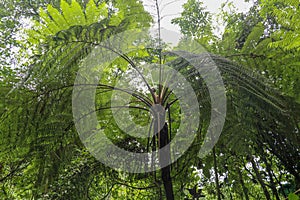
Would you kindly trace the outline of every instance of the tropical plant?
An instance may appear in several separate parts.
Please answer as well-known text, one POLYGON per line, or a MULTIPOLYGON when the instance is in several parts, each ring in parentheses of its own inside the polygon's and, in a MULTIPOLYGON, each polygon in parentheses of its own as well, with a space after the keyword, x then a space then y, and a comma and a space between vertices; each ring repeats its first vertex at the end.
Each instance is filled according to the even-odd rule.
MULTIPOLYGON (((246 13, 221 13, 227 24, 221 39, 213 35, 210 13, 206 11, 200 1, 188 1, 181 16, 172 21, 179 26, 185 36, 176 48, 165 47, 160 38, 153 38, 141 29, 150 26, 152 20, 140 1, 130 0, 125 3, 121 0, 107 1, 61 1, 61 2, 17 1, 17 10, 25 12, 19 16, 30 16, 30 30, 26 30, 22 42, 7 33, 11 30, 16 30, 20 18, 15 18, 1 9, 1 14, 9 17, 2 20, 3 38, 13 38, 9 43, 20 48, 18 68, 12 68, 9 62, 1 62, 0 144, 0 177, 1 189, 0 198, 7 199, 198 199, 296 199, 297 191, 300 186, 299 98, 298 47, 290 42, 297 33, 297 5, 295 1, 283 2, 279 0, 258 2, 246 13), (212 95, 211 87, 222 88, 219 81, 207 75, 211 72, 219 72, 223 79, 227 101, 227 113, 222 134, 212 151, 202 158, 197 156, 205 140, 210 139, 208 133, 211 120, 220 110, 214 109, 214 100, 224 98, 222 92, 212 95), (133 153, 149 153, 153 155, 140 164, 125 157, 118 158, 118 154, 98 144, 100 155, 110 155, 109 162, 120 159, 124 162, 113 170, 96 159, 85 145, 87 140, 99 144, 104 136, 117 146, 133 153), (184 98, 190 94, 186 83, 180 84, 181 79, 176 77, 177 72, 185 77, 195 95, 197 105, 188 104, 189 109, 201 114, 196 126, 179 123, 188 116, 184 112, 184 98), (77 90, 84 94, 86 88, 95 89, 95 103, 91 105, 72 96, 77 90), (115 55, 110 62, 99 63, 85 71, 85 64, 93 61, 95 51, 103 56, 115 55), (85 106, 96 107, 97 133, 89 128, 93 121, 84 110, 85 106), (88 137, 82 138, 75 127, 81 118, 85 123, 88 137), (188 149, 175 162, 176 154, 187 139, 192 139, 188 149), (72 102, 81 105, 78 110, 83 117, 73 120, 72 102), (142 166, 147 173, 128 173, 120 170, 130 166, 137 172, 142 166), (133 136, 122 130, 115 116, 116 112, 123 119, 122 123, 133 136), (73 85, 79 76, 84 83, 95 85, 73 85), (214 53, 207 53, 199 47, 198 42, 214 53), (180 127, 188 131, 180 136, 180 127), (156 151, 166 146, 164 153, 156 151), (296 10, 296 15, 292 16, 292 10, 296 10), (176 94, 176 88, 183 92, 176 94), (130 112, 120 112, 126 108, 130 112), (139 126, 147 127, 140 131, 139 126), (148 136, 142 139, 139 135, 148 136), (156 77, 152 81, 149 76, 156 77), (178 142, 173 142, 176 137, 178 142)), ((11 49, 1 46, 1 55, 12 57, 11 49)), ((12 10, 13 0, 3 7, 12 10)))

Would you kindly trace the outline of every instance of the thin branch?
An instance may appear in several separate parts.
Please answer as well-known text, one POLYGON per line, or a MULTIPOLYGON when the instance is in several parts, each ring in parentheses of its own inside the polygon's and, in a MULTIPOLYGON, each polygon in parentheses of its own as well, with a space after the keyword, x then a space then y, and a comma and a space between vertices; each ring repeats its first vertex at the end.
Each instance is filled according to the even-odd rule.
POLYGON ((174 0, 172 1, 167 3, 162 6, 160 12, 162 12, 167 6, 177 2, 181 2, 183 0, 174 0))
POLYGON ((85 114, 78 119, 77 119, 76 123, 78 122, 89 115, 97 111, 107 110, 107 109, 122 108, 128 108, 137 109, 144 110, 148 112, 149 110, 145 108, 141 107, 133 106, 109 106, 107 107, 102 107, 89 112, 85 114))
POLYGON ((174 99, 176 100, 171 101, 171 103, 169 103, 169 107, 170 106, 179 100, 179 98, 174 99))
POLYGON ((109 190, 103 198, 100 199, 105 200, 109 195, 116 184, 113 184, 110 188, 109 190))
POLYGON ((148 133, 147 144, 147 152, 149 152, 149 146, 151 145, 150 140, 150 136, 153 124, 153 120, 152 118, 151 122, 148 133))
MULTIPOLYGON (((293 193, 294 194, 300 193, 300 188, 293 193)), ((283 200, 288 200, 289 198, 288 197, 283 200)))
POLYGON ((162 57, 161 36, 161 25, 160 12, 159 7, 158 0, 155 0, 157 12, 157 16, 158 30, 158 39, 159 61, 159 66, 160 64, 159 71, 159 77, 158 96, 161 97, 162 87, 161 89, 162 77, 162 57))
POLYGON ((167 102, 167 107, 166 107, 168 111, 168 115, 169 125, 169 137, 168 140, 169 138, 168 144, 172 139, 172 123, 171 112, 171 108, 169 104, 167 102))
POLYGON ((26 165, 22 167, 21 167, 24 162, 26 159, 25 157, 24 159, 20 161, 16 168, 14 169, 8 174, 0 179, 0 182, 2 182, 6 180, 8 178, 13 176, 17 171, 25 169, 28 165, 26 165))
POLYGON ((168 14, 161 16, 161 20, 167 17, 171 17, 179 15, 181 13, 175 13, 171 14, 168 14))
POLYGON ((266 59, 266 56, 265 55, 261 55, 250 53, 238 53, 240 54, 236 54, 226 55, 225 58, 236 57, 243 56, 253 58, 261 58, 266 59))

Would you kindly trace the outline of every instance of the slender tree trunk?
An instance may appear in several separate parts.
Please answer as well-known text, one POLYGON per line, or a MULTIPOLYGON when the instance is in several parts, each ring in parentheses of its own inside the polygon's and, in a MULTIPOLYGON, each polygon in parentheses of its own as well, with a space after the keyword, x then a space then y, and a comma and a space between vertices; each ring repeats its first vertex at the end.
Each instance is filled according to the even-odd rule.
MULTIPOLYGON (((172 183, 171 174, 171 164, 170 166, 171 160, 170 153, 170 149, 169 147, 164 150, 160 150, 159 157, 159 161, 161 166, 165 166, 161 168, 161 176, 163 183, 166 196, 167 200, 174 200, 174 196, 172 183), (165 164, 168 163, 167 165, 165 164)), ((159 142, 160 144, 160 148, 161 148, 165 147, 168 143, 168 126, 166 122, 164 125, 164 126, 160 132, 159 142)))
POLYGON ((159 157, 159 162, 161 169, 161 176, 167 200, 174 200, 174 195, 171 176, 171 157, 170 146, 165 147, 169 142, 168 127, 167 123, 165 121, 165 111, 160 109, 162 108, 161 107, 158 107, 154 108, 154 135, 157 134, 158 141, 159 157))
POLYGON ((217 165, 217 161, 216 157, 215 148, 213 148, 213 157, 214 165, 215 179, 216 183, 217 195, 218 200, 221 200, 221 194, 219 182, 218 171, 217 165))
POLYGON ((273 177, 271 166, 272 165, 268 162, 266 157, 262 156, 263 161, 265 162, 268 175, 270 179, 270 184, 272 192, 276 199, 276 200, 280 200, 279 194, 278 194, 275 183, 273 177))
POLYGON ((245 199, 248 200, 249 200, 248 189, 245 185, 244 182, 241 170, 239 167, 236 168, 238 173, 240 183, 242 187, 244 195, 245 195, 245 199))
POLYGON ((262 188, 264 193, 267 200, 271 200, 270 194, 269 193, 264 182, 258 169, 254 160, 252 156, 248 156, 250 157, 250 161, 251 163, 257 178, 262 188))

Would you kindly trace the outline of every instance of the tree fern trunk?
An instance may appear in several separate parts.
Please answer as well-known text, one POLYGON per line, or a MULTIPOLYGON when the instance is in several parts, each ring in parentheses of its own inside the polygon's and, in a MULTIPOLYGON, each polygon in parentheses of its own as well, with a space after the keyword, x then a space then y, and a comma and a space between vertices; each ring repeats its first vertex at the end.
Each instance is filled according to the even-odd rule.
MULTIPOLYGON (((171 163, 170 151, 170 147, 168 146, 169 147, 164 150, 160 150, 160 152, 159 161, 161 166, 166 164, 167 162, 167 165, 161 169, 161 175, 164 186, 165 191, 167 200, 173 200, 174 198, 173 188, 172 184, 171 173, 171 167, 170 163, 171 163)), ((167 123, 165 123, 163 128, 160 132, 160 146, 161 148, 165 147, 168 143, 168 127, 167 123)))
MULTIPOLYGON (((161 168, 161 176, 163 183, 166 196, 167 200, 174 200, 174 196, 172 183, 171 174, 171 165, 168 164, 171 163, 170 153, 170 149, 169 147, 163 150, 160 150, 159 161, 161 166, 166 166, 161 168)), ((160 132, 159 142, 160 144, 160 148, 161 148, 165 147, 168 143, 168 126, 166 122, 164 125, 164 126, 160 132)))

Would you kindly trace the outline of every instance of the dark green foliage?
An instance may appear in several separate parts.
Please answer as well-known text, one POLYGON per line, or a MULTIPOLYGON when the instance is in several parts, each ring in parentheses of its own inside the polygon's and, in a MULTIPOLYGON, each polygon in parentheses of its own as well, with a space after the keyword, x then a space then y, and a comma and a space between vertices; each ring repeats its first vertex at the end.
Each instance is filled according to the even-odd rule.
MULTIPOLYGON (((193 87, 200 105, 200 121, 196 137, 187 152, 168 168, 164 169, 170 177, 160 175, 160 171, 141 174, 133 174, 116 171, 105 166, 91 155, 81 142, 75 129, 72 112, 72 92, 74 81, 81 63, 88 56, 92 49, 108 38, 126 30, 150 25, 152 20, 139 1, 77 1, 7 1, 1 4, 0 91, 0 199, 162 199, 166 196, 172 197, 167 188, 166 182, 170 181, 176 199, 203 197, 207 199, 297 199, 297 191, 300 187, 300 139, 299 135, 300 111, 298 21, 299 9, 298 2, 294 0, 285 1, 277 0, 258 2, 246 13, 222 13, 227 25, 221 39, 214 37, 211 24, 211 14, 207 12, 200 1, 193 0, 186 3, 181 17, 174 19, 173 23, 178 24, 184 36, 191 36, 214 53, 191 53, 182 51, 186 58, 197 60, 202 67, 210 59, 215 63, 223 78, 226 90, 227 102, 227 113, 225 125, 221 136, 212 153, 201 159, 197 155, 207 131, 211 113, 211 101, 208 88, 201 75, 187 60, 177 56, 176 51, 163 51, 163 63, 182 73, 193 87), (28 38, 19 42, 15 33, 25 16, 35 20, 32 29, 26 31, 28 38), (21 50, 14 54, 11 47, 17 47, 21 50), (17 60, 14 67, 11 60, 17 60), (258 5, 263 6, 260 11, 258 5)), ((116 82, 131 66, 123 59, 116 59, 106 70, 97 89, 96 102, 98 109, 97 115, 100 125, 107 127, 104 132, 113 143, 129 151, 136 152, 151 151, 159 147, 157 143, 129 136, 119 129, 109 109, 111 96, 116 82)), ((139 124, 147 124, 150 120, 145 102, 136 102, 137 96, 150 100, 152 94, 135 91, 129 106, 141 108, 130 110, 130 118, 139 124)), ((138 68, 142 62, 158 63, 161 50, 153 49, 143 49, 126 55, 138 68)), ((172 111, 168 137, 174 138, 180 119, 180 104, 175 102, 172 111)), ((157 43, 157 40, 147 36, 144 41, 157 43)), ((177 49, 182 50, 185 43, 183 39, 177 49)), ((170 95, 170 101, 176 100, 176 95, 170 95)))

